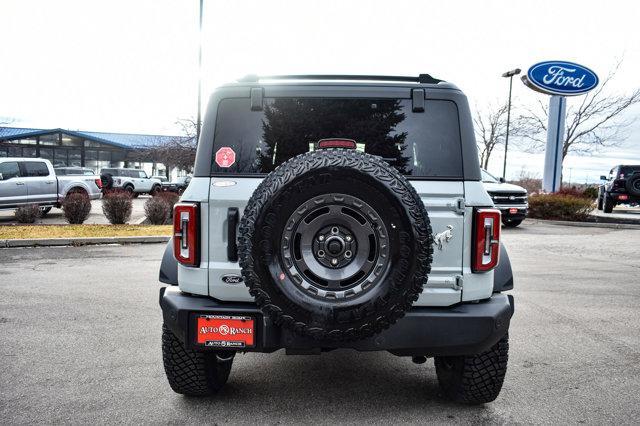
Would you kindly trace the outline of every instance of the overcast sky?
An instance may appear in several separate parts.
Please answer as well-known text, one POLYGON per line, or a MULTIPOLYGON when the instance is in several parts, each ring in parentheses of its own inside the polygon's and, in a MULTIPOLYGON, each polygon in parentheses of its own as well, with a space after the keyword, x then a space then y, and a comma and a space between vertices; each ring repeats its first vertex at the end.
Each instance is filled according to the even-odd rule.
MULTIPOLYGON (((604 77, 621 56, 625 61, 610 89, 623 94, 640 85, 640 1, 596 2, 439 1, 239 1, 205 0, 203 43, 203 99, 218 85, 246 74, 376 74, 415 75, 426 72, 457 84, 468 96, 472 108, 505 102, 509 84, 499 74, 516 66, 525 70, 533 63, 554 58, 582 63, 604 77)), ((174 134, 179 130, 174 123, 179 118, 195 116, 197 87, 197 0, 181 1, 61 1, 1 0, 0 5, 0 118, 12 118, 16 127, 58 127, 99 131, 174 134)), ((571 173, 573 180, 594 179, 618 162, 640 163, 640 125, 635 123, 626 146, 590 157, 569 157, 565 162, 565 176, 571 173)), ((515 177, 523 169, 540 176, 544 157, 510 150, 507 177, 515 177)), ((514 103, 531 106, 537 99, 548 100, 514 80, 514 103)), ((489 170, 501 175, 502 148, 497 149, 489 170)), ((640 116, 640 107, 627 112, 629 117, 640 116)))

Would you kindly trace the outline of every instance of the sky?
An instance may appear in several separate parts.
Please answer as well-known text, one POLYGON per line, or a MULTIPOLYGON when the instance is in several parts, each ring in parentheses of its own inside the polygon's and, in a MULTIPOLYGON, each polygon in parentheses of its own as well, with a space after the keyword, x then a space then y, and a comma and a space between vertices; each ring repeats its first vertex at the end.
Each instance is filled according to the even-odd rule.
MULTIPOLYGON (((500 77, 504 71, 517 67, 524 69, 539 61, 557 59, 582 63, 604 77, 621 57, 624 61, 610 88, 612 93, 627 93, 639 86, 640 54, 640 2, 624 1, 600 2, 583 0, 579 2, 465 1, 371 0, 274 1, 204 0, 203 47, 203 105, 216 86, 248 74, 364 74, 417 75, 424 72, 456 84, 466 93, 473 111, 504 102, 508 94, 508 80, 500 77)), ((13 119, 12 126, 161 134, 177 134, 176 120, 195 116, 197 104, 198 0, 179 1, 153 0, 65 1, 0 0, 0 120, 13 119)), ((565 160, 565 174, 577 182, 594 181, 617 163, 640 163, 640 123, 634 123, 624 146, 586 157, 571 155, 565 160)), ((507 178, 516 178, 522 171, 541 177, 544 155, 525 153, 516 146, 509 147, 507 178)), ((538 98, 547 103, 547 96, 535 93, 514 79, 513 103, 520 107, 534 105, 538 98)), ((503 149, 498 147, 488 169, 495 174, 501 174, 503 149)), ((627 111, 626 118, 640 117, 640 104, 627 111)), ((569 104, 580 100, 570 97, 569 104)))

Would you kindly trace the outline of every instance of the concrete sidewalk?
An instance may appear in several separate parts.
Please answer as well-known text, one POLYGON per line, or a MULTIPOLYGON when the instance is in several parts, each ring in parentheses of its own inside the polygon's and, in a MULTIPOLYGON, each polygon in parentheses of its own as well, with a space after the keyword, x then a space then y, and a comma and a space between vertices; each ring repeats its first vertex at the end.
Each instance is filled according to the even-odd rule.
POLYGON ((597 221, 609 222, 628 223, 635 223, 640 224, 640 207, 616 206, 611 213, 605 213, 602 211, 595 209, 589 214, 597 221))

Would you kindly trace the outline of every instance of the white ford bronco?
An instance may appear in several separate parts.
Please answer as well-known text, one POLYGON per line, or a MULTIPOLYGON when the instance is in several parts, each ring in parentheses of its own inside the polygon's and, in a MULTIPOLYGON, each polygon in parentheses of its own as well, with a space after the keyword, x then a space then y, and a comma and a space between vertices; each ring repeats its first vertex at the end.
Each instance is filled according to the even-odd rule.
POLYGON ((465 95, 453 85, 424 74, 417 77, 366 76, 250 76, 217 89, 210 99, 198 146, 193 178, 174 211, 174 234, 161 264, 160 281, 170 285, 160 290, 163 325, 162 348, 165 371, 172 390, 185 395, 212 395, 227 382, 237 352, 273 352, 283 348, 287 354, 316 354, 338 348, 387 352, 421 363, 433 356, 440 386, 448 399, 468 403, 485 403, 497 398, 505 377, 508 354, 508 329, 514 310, 513 296, 502 293, 513 288, 511 267, 504 247, 500 242, 501 216, 483 187, 470 112, 465 95))

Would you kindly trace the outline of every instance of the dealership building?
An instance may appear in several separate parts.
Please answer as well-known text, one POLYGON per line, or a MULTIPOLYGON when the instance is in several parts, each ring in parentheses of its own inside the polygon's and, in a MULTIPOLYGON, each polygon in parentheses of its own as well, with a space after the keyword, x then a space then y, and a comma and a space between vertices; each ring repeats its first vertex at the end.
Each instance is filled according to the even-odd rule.
MULTIPOLYGON (((126 167, 142 169, 149 175, 166 175, 167 171, 163 164, 143 157, 146 148, 181 139, 187 141, 189 137, 96 132, 90 131, 67 130, 59 128, 53 129, 20 128, 12 127, 0 127, 0 157, 28 157, 49 159, 55 167, 76 166, 92 168, 97 174, 102 168, 113 167, 126 167)), ((174 178, 179 172, 175 170, 171 170, 169 174, 174 178)))

